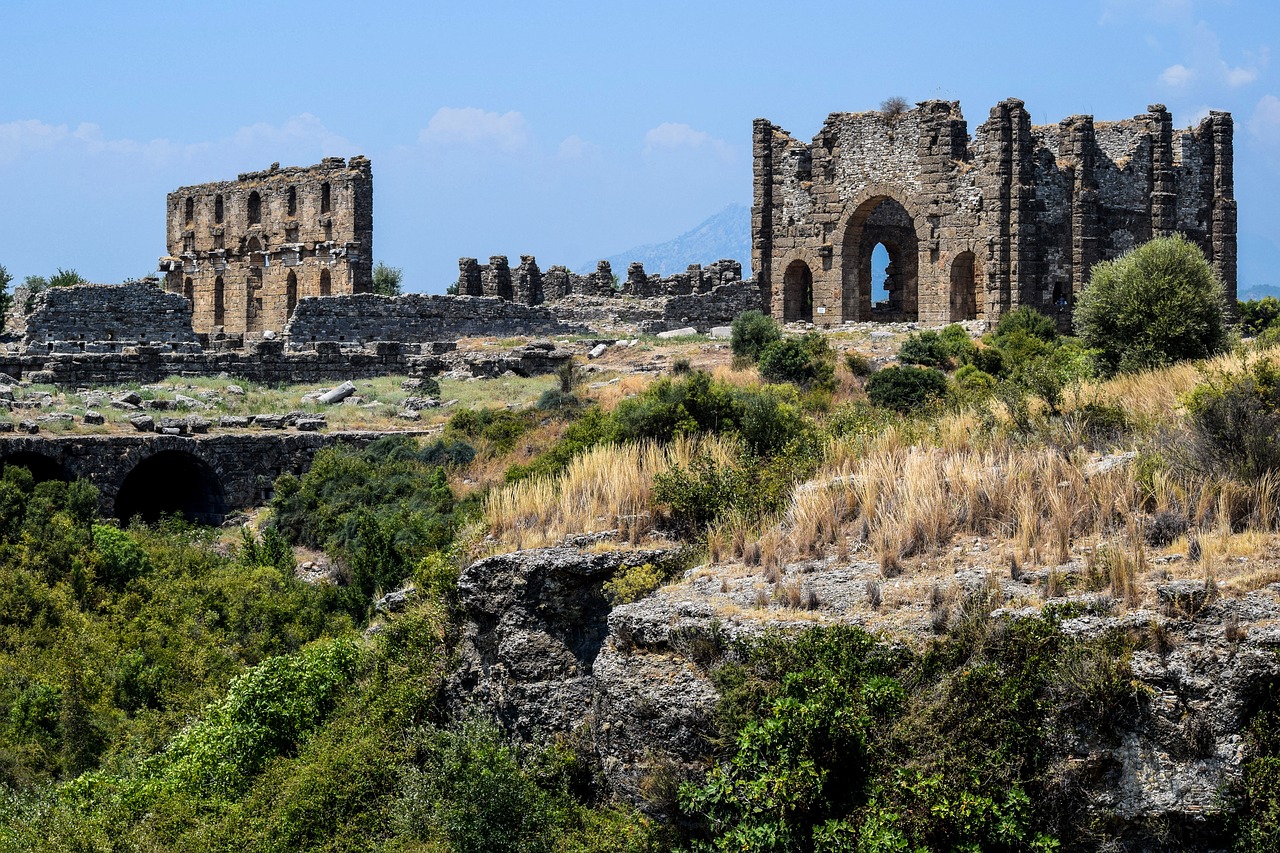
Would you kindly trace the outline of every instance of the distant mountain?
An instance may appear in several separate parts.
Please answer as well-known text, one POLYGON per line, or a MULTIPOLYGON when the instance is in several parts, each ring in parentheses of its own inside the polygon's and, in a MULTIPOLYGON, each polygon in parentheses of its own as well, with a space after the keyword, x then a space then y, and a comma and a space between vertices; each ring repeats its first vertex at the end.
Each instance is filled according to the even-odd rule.
MULTIPOLYGON (((666 242, 639 246, 606 258, 616 274, 625 279, 628 265, 635 261, 641 262, 648 274, 670 275, 685 271, 690 264, 706 265, 720 259, 738 260, 742 264, 744 277, 750 276, 750 207, 742 204, 733 204, 704 221, 693 229, 666 242)), ((592 272, 596 267, 596 262, 592 261, 582 267, 581 272, 592 272)))
POLYGON ((1272 285, 1254 285, 1238 291, 1237 298, 1241 301, 1258 300, 1269 296, 1280 299, 1280 287, 1272 285))

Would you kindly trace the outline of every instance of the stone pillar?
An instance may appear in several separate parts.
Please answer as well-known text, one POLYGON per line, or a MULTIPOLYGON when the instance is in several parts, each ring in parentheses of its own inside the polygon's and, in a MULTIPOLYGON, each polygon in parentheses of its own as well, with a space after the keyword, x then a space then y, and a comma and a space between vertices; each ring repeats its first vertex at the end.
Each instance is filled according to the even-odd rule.
POLYGON ((1098 259, 1096 161, 1096 142, 1092 116, 1073 116, 1061 123, 1065 152, 1074 164, 1071 188, 1071 207, 1069 216, 1071 281, 1072 300, 1087 286, 1091 269, 1098 259))
POLYGON ((1148 107, 1151 138, 1151 189, 1150 200, 1151 232, 1153 237, 1166 237, 1174 233, 1177 225, 1176 216, 1177 200, 1172 145, 1172 117, 1163 104, 1153 104, 1148 107))
POLYGON ((772 276, 773 180, 773 152, 772 139, 774 127, 767 119, 756 119, 753 124, 753 204, 751 214, 751 264, 761 291, 766 311, 771 311, 777 319, 781 320, 781 302, 774 306, 774 285, 772 276))
POLYGON ((1234 195, 1233 140, 1233 119, 1230 113, 1213 111, 1210 115, 1213 159, 1213 189, 1210 243, 1212 265, 1224 285, 1229 309, 1235 315, 1237 295, 1237 210, 1234 195))
POLYGON ((489 265, 482 270, 483 288, 484 296, 494 296, 509 301, 513 300, 512 278, 507 256, 491 256, 489 265))
POLYGON ((459 258, 459 277, 457 281, 457 294, 465 296, 482 296, 484 293, 480 266, 475 258, 465 258, 459 258))
POLYGON ((515 301, 528 305, 538 305, 543 301, 543 293, 540 270, 533 255, 521 256, 521 262, 514 276, 513 288, 515 301))
POLYGON ((629 295, 643 297, 648 296, 648 281, 642 262, 631 262, 628 267, 627 277, 623 293, 629 295))

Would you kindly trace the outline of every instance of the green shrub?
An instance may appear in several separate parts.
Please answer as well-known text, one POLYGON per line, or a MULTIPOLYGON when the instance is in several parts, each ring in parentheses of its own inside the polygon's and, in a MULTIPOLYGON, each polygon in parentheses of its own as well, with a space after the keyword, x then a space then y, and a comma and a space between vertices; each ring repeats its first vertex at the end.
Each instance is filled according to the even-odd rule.
POLYGON ((867 377, 874 373, 877 369, 874 362, 869 358, 855 351, 850 351, 845 354, 845 364, 848 370, 854 375, 860 377, 867 377))
POLYGON ((1003 349, 1005 339, 1016 334, 1023 334, 1046 343, 1052 343, 1058 336, 1056 325, 1052 319, 1030 306, 1021 306, 1004 314, 998 322, 992 336, 993 343, 1003 349))
POLYGON ((735 393, 735 403, 739 409, 737 417, 740 433, 749 452, 760 457, 773 456, 783 451, 790 443, 807 441, 812 438, 813 430, 812 422, 804 417, 799 408, 794 390, 785 387, 767 386, 761 389, 742 389, 735 393))
POLYGON ((1238 301, 1237 305, 1241 328, 1246 334, 1255 336, 1272 327, 1280 316, 1280 301, 1271 295, 1259 300, 1238 301))
POLYGON ((957 323, 946 325, 938 334, 940 341, 948 355, 958 364, 968 364, 978 348, 964 327, 957 323))
POLYGON ((1094 266, 1089 285, 1080 295, 1075 310, 1075 329, 1085 344, 1100 351, 1101 362, 1107 372, 1140 370, 1169 364, 1180 360, 1206 357, 1225 350, 1229 345, 1223 288, 1199 248, 1180 235, 1155 239, 1114 260, 1094 266))
POLYGON ((1270 360, 1258 359, 1239 372, 1211 375, 1191 392, 1186 401, 1190 422, 1190 439, 1186 461, 1204 474, 1232 477, 1245 482, 1253 482, 1263 475, 1280 469, 1280 371, 1270 360))
POLYGON ((1006 374, 1006 364, 1004 356, 1000 349, 993 346, 976 347, 970 359, 970 363, 976 368, 994 377, 1000 377, 1006 374))
POLYGON ((760 375, 770 382, 780 383, 787 382, 806 388, 817 387, 834 387, 834 352, 820 332, 812 331, 799 338, 785 338, 769 344, 762 352, 759 359, 760 375))
POLYGON ((971 363, 961 366, 953 376, 957 388, 963 391, 983 395, 993 392, 997 384, 995 377, 971 363))
POLYGON ((766 347, 781 339, 782 335, 777 323, 772 317, 757 310, 750 310, 738 315, 733 321, 731 327, 731 349, 734 356, 757 361, 766 347))
POLYGON ((700 455, 694 459, 687 470, 678 464, 654 476, 652 497, 654 503, 668 506, 667 518, 669 526, 683 536, 703 536, 708 525, 725 514, 733 506, 744 484, 742 473, 734 466, 718 464, 708 456, 700 455))
POLYGON ((868 379, 866 389, 870 401, 875 405, 904 413, 920 411, 946 394, 947 384, 945 375, 938 370, 911 366, 889 367, 878 372, 868 379))
POLYGON ((952 365, 951 356, 945 343, 936 331, 926 330, 910 334, 903 342, 898 351, 897 358, 901 363, 943 369, 949 369, 952 365))
POLYGON ((630 603, 645 597, 659 588, 664 580, 662 573, 649 562, 631 567, 623 566, 611 580, 604 583, 603 588, 604 595, 612 606, 630 603))

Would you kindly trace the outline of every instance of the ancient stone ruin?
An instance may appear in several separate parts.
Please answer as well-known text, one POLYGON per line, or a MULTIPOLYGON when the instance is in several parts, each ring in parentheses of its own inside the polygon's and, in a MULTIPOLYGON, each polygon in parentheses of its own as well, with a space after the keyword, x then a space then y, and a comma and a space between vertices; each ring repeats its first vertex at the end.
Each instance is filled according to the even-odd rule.
POLYGON ((334 156, 308 168, 272 166, 266 170, 241 174, 236 180, 180 188, 167 196, 167 257, 160 259, 166 289, 192 301, 194 330, 205 335, 255 335, 268 330, 281 332, 301 298, 367 292, 372 286, 372 177, 369 159, 357 155, 348 161, 334 156))
POLYGON ((811 143, 802 142, 763 118, 755 121, 752 265, 774 317, 830 325, 846 321, 917 320, 926 323, 993 319, 1020 305, 1034 306, 1068 328, 1075 295, 1087 284, 1091 267, 1154 237, 1180 232, 1201 247, 1223 282, 1232 305, 1236 294, 1236 206, 1233 195, 1231 114, 1213 111, 1193 129, 1174 132, 1170 113, 1159 103, 1129 121, 1095 122, 1091 116, 1071 116, 1054 125, 1033 126, 1021 100, 1009 99, 997 104, 971 137, 957 101, 928 100, 909 110, 831 114, 811 143), (888 251, 887 298, 873 305, 872 252, 879 243, 888 251))

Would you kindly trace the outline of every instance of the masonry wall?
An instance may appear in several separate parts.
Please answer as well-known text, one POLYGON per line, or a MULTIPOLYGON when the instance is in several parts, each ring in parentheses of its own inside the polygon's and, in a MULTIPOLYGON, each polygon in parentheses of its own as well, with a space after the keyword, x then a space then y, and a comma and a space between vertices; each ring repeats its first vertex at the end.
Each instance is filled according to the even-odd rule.
POLYGON ((51 288, 34 295, 31 311, 25 315, 24 349, 37 352, 106 352, 119 351, 126 346, 154 344, 171 350, 200 349, 192 327, 191 303, 181 296, 166 292, 154 283, 136 282, 116 285, 93 284, 51 288))
POLYGON ((236 180, 180 188, 167 196, 166 211, 168 257, 161 259, 166 289, 192 301, 194 330, 203 334, 229 333, 255 335, 267 330, 281 332, 300 300, 306 297, 367 292, 372 286, 372 181, 370 161, 360 156, 349 159, 327 158, 315 166, 281 168, 275 163, 267 170, 242 174, 236 180))
POLYGON ((762 118, 754 126, 753 263, 765 301, 777 318, 831 324, 849 320, 919 320, 932 323, 969 319, 993 319, 1022 303, 1047 311, 1068 327, 1074 298, 1087 283, 1091 267, 1155 236, 1181 232, 1203 249, 1234 301, 1236 287, 1235 204, 1233 196, 1231 115, 1214 111, 1194 129, 1174 132, 1169 112, 1160 104, 1127 121, 1095 123, 1090 116, 1072 116, 1052 126, 1033 127, 1022 102, 1012 98, 997 104, 971 137, 957 102, 926 101, 904 112, 832 113, 812 142, 803 142, 762 118), (870 269, 875 246, 884 244, 890 256, 887 298, 873 304, 872 285, 885 271, 870 269))
POLYGON ((409 344, 474 336, 511 336, 586 333, 585 328, 558 320, 549 308, 518 303, 494 297, 479 297, 412 294, 390 297, 373 294, 357 294, 349 296, 309 300, 300 303, 285 332, 290 349, 303 349, 318 341, 352 342, 397 341, 409 344))

